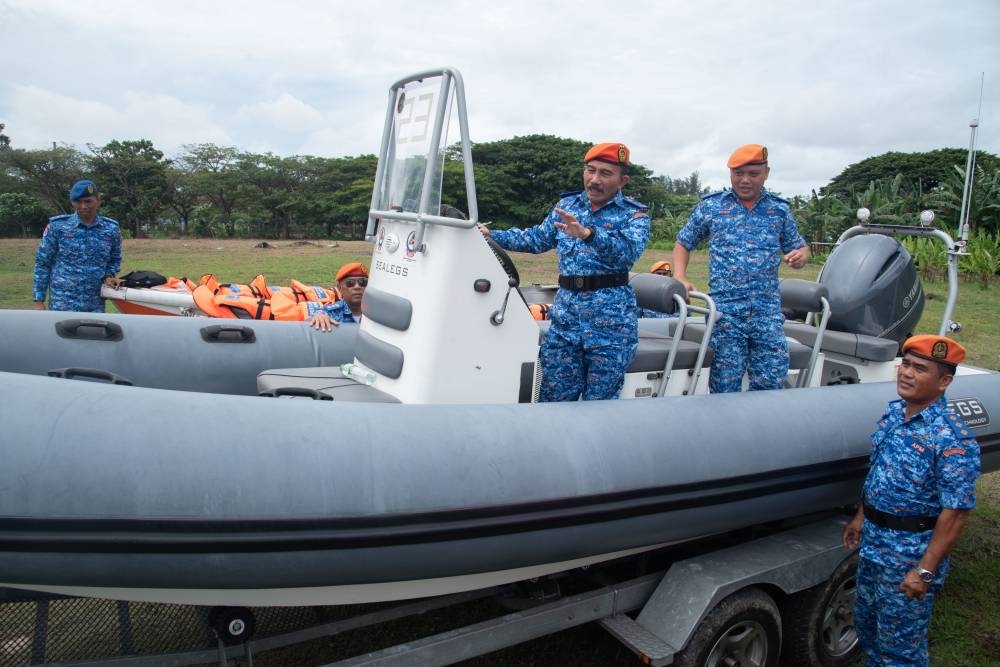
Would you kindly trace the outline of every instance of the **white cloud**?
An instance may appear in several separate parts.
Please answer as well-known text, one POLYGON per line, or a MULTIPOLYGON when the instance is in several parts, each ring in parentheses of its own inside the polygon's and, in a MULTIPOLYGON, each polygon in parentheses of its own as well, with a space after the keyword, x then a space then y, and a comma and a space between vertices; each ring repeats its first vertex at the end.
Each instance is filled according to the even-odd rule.
MULTIPOLYGON (((1000 2, 979 0, 943 5, 937 0, 816 0, 810 3, 786 0, 750 5, 711 0, 696 2, 641 0, 614 6, 592 0, 536 2, 516 0, 490 5, 463 0, 416 4, 400 0, 346 1, 301 0, 279 5, 261 0, 205 2, 155 0, 139 3, 95 0, 83 5, 54 0, 5 0, 3 26, 5 51, 33 56, 9 60, 0 89, 0 120, 17 148, 44 147, 54 141, 79 145, 117 138, 148 138, 168 153, 181 144, 207 141, 278 154, 352 155, 377 151, 388 85, 418 70, 453 65, 465 76, 473 141, 489 141, 536 132, 593 141, 620 140, 629 143, 637 160, 661 174, 682 178, 696 169, 714 187, 728 182, 724 161, 736 144, 767 143, 774 157, 771 185, 788 195, 823 186, 850 163, 891 150, 912 151, 968 144, 968 121, 976 114, 980 70, 1000 62, 1000 44, 993 33, 1000 22, 1000 2)), ((1000 153, 1000 79, 988 71, 979 146, 1000 153)))
POLYGON ((262 124, 284 131, 306 131, 320 126, 323 121, 323 114, 313 107, 292 95, 287 93, 283 93, 272 100, 242 106, 237 110, 236 119, 242 123, 253 125, 262 124))
POLYGON ((14 86, 5 118, 18 147, 45 147, 55 143, 68 143, 83 148, 86 144, 102 145, 112 140, 151 139, 160 150, 174 152, 183 144, 207 142, 227 144, 234 140, 228 131, 212 120, 212 109, 203 106, 187 104, 173 97, 153 93, 123 92, 121 104, 114 105, 101 101, 76 98, 33 86, 14 86))

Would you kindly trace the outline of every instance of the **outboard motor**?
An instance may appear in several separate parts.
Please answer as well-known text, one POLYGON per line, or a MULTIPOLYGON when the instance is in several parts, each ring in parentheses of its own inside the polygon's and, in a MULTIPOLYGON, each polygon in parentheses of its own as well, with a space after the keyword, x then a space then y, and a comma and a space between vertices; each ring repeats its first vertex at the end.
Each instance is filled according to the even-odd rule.
POLYGON ((901 343, 913 333, 922 315, 924 304, 924 292, 911 257, 906 249, 897 239, 879 234, 865 234, 849 238, 833 250, 823 268, 818 281, 827 287, 832 313, 828 328, 832 330, 888 338, 901 343))

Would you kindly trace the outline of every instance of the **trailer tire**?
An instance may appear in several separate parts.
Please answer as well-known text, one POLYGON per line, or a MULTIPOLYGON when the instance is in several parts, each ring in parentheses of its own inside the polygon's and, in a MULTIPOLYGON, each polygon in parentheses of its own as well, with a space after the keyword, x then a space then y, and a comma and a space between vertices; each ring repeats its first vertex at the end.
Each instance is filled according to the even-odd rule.
POLYGON ((725 598, 700 622, 684 649, 675 655, 673 664, 677 667, 704 667, 710 665, 738 664, 742 667, 775 667, 778 662, 781 639, 781 623, 779 610, 773 599, 760 588, 750 587, 725 598))
POLYGON ((784 607, 784 638, 783 657, 788 664, 810 667, 844 667, 854 663, 861 651, 853 621, 853 607, 855 594, 858 557, 855 553, 841 563, 826 582, 789 597, 784 607))

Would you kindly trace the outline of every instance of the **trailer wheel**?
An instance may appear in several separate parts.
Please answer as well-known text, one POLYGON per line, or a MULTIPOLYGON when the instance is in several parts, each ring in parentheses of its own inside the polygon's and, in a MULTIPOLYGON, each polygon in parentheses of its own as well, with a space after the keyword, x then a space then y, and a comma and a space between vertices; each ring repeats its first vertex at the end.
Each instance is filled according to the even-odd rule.
POLYGON ((844 667, 853 663, 861 652, 854 623, 854 605, 858 556, 854 554, 839 565, 827 582, 789 597, 782 616, 785 620, 783 657, 790 664, 812 667, 844 667))
POLYGON ((217 607, 212 609, 209 615, 209 623, 219 638, 227 645, 239 644, 251 639, 255 631, 255 618, 251 610, 241 607, 217 607))
POLYGON ((711 667, 733 665, 744 667, 774 667, 778 660, 781 638, 781 626, 779 610, 773 599, 762 590, 751 587, 733 594, 718 604, 698 626, 685 648, 674 656, 674 664, 678 667, 711 667))

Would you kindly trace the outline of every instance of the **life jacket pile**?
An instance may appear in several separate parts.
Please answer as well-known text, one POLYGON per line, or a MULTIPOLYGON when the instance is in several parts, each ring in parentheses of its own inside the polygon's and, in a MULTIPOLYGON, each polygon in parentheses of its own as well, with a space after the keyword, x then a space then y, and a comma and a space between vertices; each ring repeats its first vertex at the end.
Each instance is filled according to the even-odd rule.
POLYGON ((205 274, 192 292, 196 306, 207 315, 220 318, 237 319, 304 321, 310 316, 306 302, 316 302, 325 305, 341 299, 339 290, 306 285, 292 278, 288 287, 268 285, 264 276, 259 274, 246 284, 220 283, 214 274, 205 274))

